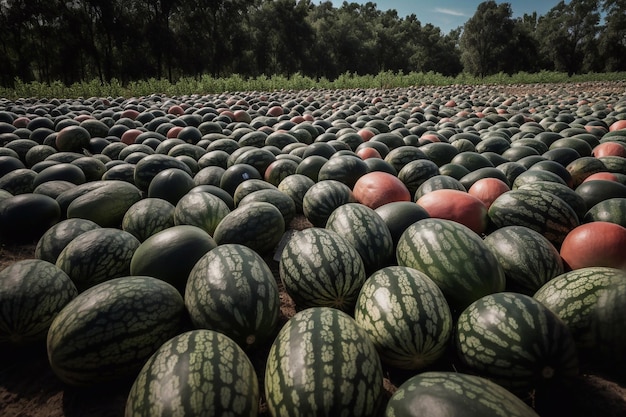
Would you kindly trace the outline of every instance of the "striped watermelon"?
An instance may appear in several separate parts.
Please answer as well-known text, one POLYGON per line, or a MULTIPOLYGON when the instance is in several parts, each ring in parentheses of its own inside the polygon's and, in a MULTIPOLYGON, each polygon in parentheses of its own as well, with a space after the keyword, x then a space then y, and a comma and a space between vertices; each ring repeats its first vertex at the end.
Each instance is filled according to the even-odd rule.
POLYGON ((363 260, 366 272, 369 274, 387 265, 393 258, 393 251, 394 243, 389 229, 384 221, 373 209, 358 203, 347 203, 336 208, 330 215, 326 224, 326 228, 337 233, 345 238, 357 251, 363 260))
POLYGON ((38 259, 25 259, 14 262, 0 271, 0 347, 9 344, 18 346, 45 341, 47 332, 52 321, 62 308, 79 294, 76 287, 67 274, 50 262, 38 259))
POLYGON ((529 228, 522 226, 507 226, 496 230, 484 238, 484 242, 494 254, 504 271, 506 279, 506 288, 511 291, 515 291, 532 296, 540 287, 553 278, 564 273, 564 265, 558 250, 541 234, 529 228))
POLYGON ((353 309, 359 292, 366 278, 365 268, 362 260, 355 248, 343 237, 327 229, 313 227, 293 232, 280 255, 279 274, 286 290, 294 301, 299 309, 318 306, 334 307, 350 313, 353 309))
POLYGON ((49 228, 42 236, 37 243, 35 250, 35 257, 39 259, 47 261, 54 264, 62 250, 76 237, 85 232, 100 228, 97 224, 89 220, 77 218, 66 219, 49 228))
POLYGON ((165 200, 158 198, 145 198, 130 206, 124 215, 121 226, 123 230, 128 232, 135 236, 141 243, 151 236, 159 232, 175 225, 174 216, 175 205, 165 200))
POLYGON ((196 328, 204 328, 218 331, 228 336, 245 349, 260 345, 273 335, 277 322, 280 305, 279 290, 272 272, 263 259, 253 250, 245 246, 237 244, 225 244, 212 249, 199 259, 189 274, 184 299, 192 321, 196 328))
POLYGON ((533 389, 544 390, 551 386, 557 386, 578 374, 578 358, 574 339, 567 325, 558 316, 532 297, 512 292, 502 292, 484 296, 471 304, 459 316, 456 328, 456 339, 457 351, 462 361, 471 371, 488 378, 519 395, 529 394, 533 389))
POLYGON ((67 207, 67 218, 81 218, 91 220, 103 227, 120 227, 124 216, 127 211, 132 205, 141 200, 143 196, 140 190, 133 185, 124 181, 110 180, 112 181, 103 181, 102 185, 75 198, 71 202, 67 207))
POLYGON ((325 227, 329 217, 336 208, 348 203, 355 203, 356 199, 353 194, 351 189, 345 184, 335 180, 323 180, 312 185, 305 193, 302 202, 302 208, 305 216, 315 227, 325 227))
POLYGON ((450 309, 443 294, 437 285, 424 273, 409 267, 392 266, 380 269, 372 274, 363 285, 356 304, 354 317, 358 325, 366 331, 372 340, 383 362, 400 369, 417 370, 427 367, 441 357, 445 350, 452 331, 453 324, 450 309))
POLYGON ((77 296, 62 309, 52 322, 47 337, 47 347, 48 359, 52 369, 59 379, 70 385, 83 386, 135 376, 149 357, 166 341, 180 332, 186 313, 182 297, 174 287, 160 280, 149 277, 128 276, 113 279, 90 288, 77 296))
POLYGON ((453 314, 457 315, 472 302, 485 295, 505 290, 505 276, 502 268, 493 254, 478 235, 462 224, 446 219, 427 218, 420 220, 408 227, 401 236, 397 246, 396 253, 398 264, 416 269, 426 274, 440 287, 448 302, 453 314))
POLYGON ((230 213, 230 210, 225 202, 219 196, 206 192, 190 192, 183 196, 178 202, 173 212, 173 220, 175 225, 189 225, 196 226, 206 231, 209 235, 213 235, 217 226, 226 215, 230 213))
POLYGON ((604 365, 609 369, 619 366, 623 371, 626 361, 623 354, 626 348, 626 323, 623 318, 626 311, 624 300, 626 289, 626 271, 605 267, 588 267, 567 272, 556 277, 544 285, 535 293, 534 297, 561 318, 571 330, 582 360, 587 364, 604 365))
POLYGON ((265 396, 271 417, 326 416, 348 416, 355 417, 376 415, 381 402, 383 375, 380 360, 373 344, 366 334, 349 315, 337 309, 328 307, 313 307, 297 313, 285 324, 271 346, 265 370, 265 396))
POLYGON ((620 225, 626 228, 626 198, 609 198, 596 204, 588 210, 582 219, 586 223, 596 221, 612 222, 620 225))
POLYGON ((385 411, 385 417, 414 416, 452 416, 475 417, 539 417, 532 408, 511 392, 489 380, 475 375, 453 372, 435 371, 418 374, 405 381, 390 398, 385 411))
POLYGON ((189 331, 176 336, 164 343, 149 359, 136 377, 128 395, 125 405, 125 416, 129 417, 187 415, 213 417, 228 416, 257 417, 260 397, 258 380, 253 365, 239 346, 231 339, 216 331, 202 329, 189 331))
POLYGON ((260 254, 266 254, 274 249, 282 237, 285 231, 285 223, 282 214, 278 208, 272 204, 265 202, 252 202, 241 207, 235 209, 225 216, 215 229, 214 238, 218 245, 230 243, 236 243, 245 245, 254 250, 260 254))
POLYGON ((580 223, 578 217, 570 205, 560 198, 548 191, 515 189, 504 193, 493 202, 488 211, 488 215, 490 220, 496 228, 513 225, 525 226, 540 233, 545 237, 558 249, 566 235, 580 223))
POLYGON ((72 279, 80 293, 92 286, 111 279, 129 275, 131 260, 136 249, 140 246, 140 242, 130 233, 114 228, 97 228, 80 234, 65 246, 56 260, 56 266, 65 272, 72 279))

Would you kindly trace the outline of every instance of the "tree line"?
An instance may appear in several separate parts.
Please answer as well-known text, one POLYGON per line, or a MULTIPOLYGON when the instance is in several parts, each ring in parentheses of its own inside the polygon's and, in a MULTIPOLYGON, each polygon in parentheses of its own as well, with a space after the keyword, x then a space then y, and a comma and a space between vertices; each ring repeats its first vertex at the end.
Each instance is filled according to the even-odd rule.
POLYGON ((10 88, 16 80, 72 83, 93 80, 127 82, 151 78, 175 80, 181 77, 198 77, 205 74, 220 77, 236 74, 245 77, 278 74, 288 76, 300 74, 308 77, 334 79, 344 73, 377 74, 383 71, 402 72, 433 72, 448 76, 465 73, 481 76, 500 73, 535 72, 545 70, 575 73, 626 71, 626 0, 581 0, 561 1, 544 15, 533 14, 513 19, 511 5, 490 0, 480 4, 475 13, 464 25, 446 34, 430 23, 422 24, 415 13, 401 18, 395 10, 379 10, 375 2, 359 3, 345 1, 337 8, 329 1, 285 0, 0 0, 0 45, 3 58, 0 67, 0 85, 10 88))

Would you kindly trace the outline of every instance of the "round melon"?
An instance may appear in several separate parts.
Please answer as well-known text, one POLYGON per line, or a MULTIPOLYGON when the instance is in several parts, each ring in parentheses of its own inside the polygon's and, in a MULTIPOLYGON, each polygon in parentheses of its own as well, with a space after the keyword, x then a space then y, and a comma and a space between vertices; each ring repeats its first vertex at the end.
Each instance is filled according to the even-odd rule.
POLYGON ((265 395, 269 411, 272 416, 292 415, 298 414, 305 415, 336 416, 347 415, 352 417, 375 416, 381 400, 383 376, 380 360, 373 344, 366 334, 349 315, 337 309, 329 307, 313 307, 297 313, 285 324, 271 346, 266 364, 264 381, 265 395))
POLYGON ((182 296, 174 287, 160 280, 150 277, 124 276, 96 285, 80 294, 66 305, 53 320, 47 336, 47 354, 52 371, 64 383, 75 386, 88 386, 135 376, 150 357, 163 343, 181 332, 186 313, 182 296))
POLYGON ((365 281, 356 303, 354 318, 361 328, 367 332, 380 355, 383 362, 399 369, 415 371, 429 366, 441 357, 445 351, 452 332, 453 323, 450 309, 442 292, 432 279, 422 272, 408 267, 398 266, 384 267, 375 272, 365 281))
POLYGON ((39 240, 35 248, 35 257, 49 262, 55 264, 59 255, 64 248, 68 244, 76 237, 85 232, 99 228, 97 224, 89 220, 83 219, 76 218, 72 219, 66 219, 61 221, 48 229, 39 240))
POLYGON ((92 286, 111 279, 129 275, 131 260, 135 251, 139 247, 140 243, 133 235, 120 229, 110 228, 96 228, 80 234, 66 245, 60 253, 56 262, 56 266, 63 270, 72 280, 80 292, 92 286))
POLYGON ((134 381, 125 403, 125 417, 149 417, 177 415, 190 415, 216 417, 234 415, 244 417, 257 417, 260 397, 258 380, 254 367, 243 350, 231 339, 219 332, 203 329, 198 329, 185 332, 166 341, 149 359, 140 371, 134 381))
POLYGON ((0 200, 0 240, 13 243, 25 243, 39 240, 46 231, 61 220, 61 210, 59 205, 56 200, 48 196, 41 194, 27 193, 13 196, 0 200))
POLYGON ((216 227, 229 212, 230 214, 230 210, 226 203, 218 196, 209 192, 190 192, 183 196, 178 202, 173 212, 173 220, 176 225, 190 225, 198 227, 204 230, 210 235, 214 235, 216 227))
POLYGON ((227 214, 218 225, 213 236, 218 245, 230 243, 236 243, 245 245, 261 254, 266 254, 274 249, 282 237, 286 229, 284 219, 282 214, 278 208, 272 204, 265 202, 252 202, 241 207, 239 207, 227 214))
POLYGON ((333 307, 351 313, 353 309, 360 290, 366 278, 365 268, 362 259, 354 247, 340 235, 326 229, 313 227, 292 233, 280 255, 279 268, 279 274, 285 288, 299 309, 321 306, 333 307))
POLYGON ((21 346, 45 341, 48 330, 53 319, 60 312, 63 307, 78 295, 76 287, 67 274, 50 262, 38 259, 24 259, 15 262, 0 271, 0 346, 12 345, 21 346))
POLYGON ((201 257, 194 266, 189 274, 184 297, 186 306, 195 327, 219 331, 235 341, 242 348, 249 349, 260 345, 273 336, 277 324, 280 305, 280 300, 278 286, 272 272, 263 259, 253 250, 245 246, 237 244, 225 244, 212 249, 201 257))
POLYGON ((158 198, 146 198, 138 201, 129 207, 122 219, 122 230, 129 232, 137 238, 141 243, 152 235, 175 225, 174 216, 175 206, 165 200, 158 198))
POLYGON ((540 417, 533 409, 521 399, 503 387, 485 378, 474 375, 456 372, 432 371, 423 373, 414 376, 402 383, 390 398, 385 411, 385 417, 409 416, 453 416, 476 417, 500 417, 504 415, 510 417, 540 417))
POLYGON ((198 260, 209 251, 217 246, 215 240, 204 230, 198 227, 190 225, 177 225, 165 229, 150 236, 138 246, 132 255, 129 266, 131 275, 145 275, 160 279, 172 285, 184 294, 187 281, 190 272, 198 260))

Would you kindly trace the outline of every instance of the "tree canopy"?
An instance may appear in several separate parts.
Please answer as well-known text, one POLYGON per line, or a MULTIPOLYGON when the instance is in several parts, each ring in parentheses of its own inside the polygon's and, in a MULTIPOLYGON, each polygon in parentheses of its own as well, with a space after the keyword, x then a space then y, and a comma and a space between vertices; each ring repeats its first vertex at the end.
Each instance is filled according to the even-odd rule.
POLYGON ((446 34, 430 23, 423 24, 415 13, 401 18, 395 10, 379 10, 375 2, 358 3, 345 1, 337 8, 331 1, 290 0, 0 0, 0 42, 3 64, 0 68, 0 85, 10 87, 15 80, 71 83, 89 80, 128 82, 147 78, 166 78, 171 81, 184 76, 255 76, 278 74, 289 76, 298 73, 309 77, 333 79, 347 72, 362 75, 391 71, 396 72, 433 72, 453 76, 462 72, 482 76, 498 73, 534 72, 546 69, 576 73, 626 70, 626 2, 622 0, 581 0, 561 1, 543 16, 533 14, 514 19, 510 3, 482 2, 472 17, 462 26, 446 34))

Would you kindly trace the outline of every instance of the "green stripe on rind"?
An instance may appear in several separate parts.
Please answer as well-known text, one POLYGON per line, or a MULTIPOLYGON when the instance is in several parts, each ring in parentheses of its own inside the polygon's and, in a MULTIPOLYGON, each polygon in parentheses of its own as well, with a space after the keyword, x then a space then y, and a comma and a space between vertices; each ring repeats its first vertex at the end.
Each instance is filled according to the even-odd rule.
POLYGON ((558 249, 567 234, 579 224, 578 217, 570 205, 552 193, 546 191, 515 189, 501 195, 493 202, 488 211, 488 215, 490 220, 496 228, 513 225, 518 225, 528 227, 542 234, 558 249))
POLYGON ((166 229, 175 225, 173 213, 174 215, 175 206, 171 203, 163 199, 157 198, 144 198, 131 206, 125 214, 122 220, 122 230, 126 231, 134 235, 141 243, 154 234, 166 229))
POLYGON ((347 312, 352 311, 361 287, 365 281, 366 277, 363 261, 354 247, 341 236, 329 230, 315 227, 296 231, 287 243, 281 254, 279 266, 279 274, 287 291, 294 301, 299 309, 318 306, 335 307, 347 312))
POLYGON ((475 232, 461 224, 450 220, 428 218, 419 221, 408 227, 401 236, 397 245, 396 254, 399 265, 414 268, 424 273, 436 283, 444 294, 453 313, 458 314, 471 303, 485 295, 505 290, 504 271, 484 242, 475 232))
POLYGON ((286 323, 271 346, 266 367, 265 380, 265 393, 270 414, 274 417, 323 416, 350 417, 373 416, 377 414, 381 398, 383 375, 379 357, 373 344, 365 333, 351 317, 337 309, 326 307, 316 307, 300 311, 286 323))
POLYGON ((48 357, 52 370, 64 382, 71 385, 87 385, 116 379, 134 374, 162 343, 180 332, 185 313, 185 306, 181 295, 173 286, 155 278, 131 276, 114 279, 95 286, 80 294, 64 307, 52 322, 47 338, 48 357))
POLYGON ((344 204, 357 202, 350 188, 344 183, 334 180, 322 180, 312 185, 304 195, 302 205, 303 214, 315 227, 325 227, 328 220, 333 211, 344 204))
POLYGON ((538 417, 537 413, 528 405, 508 390, 482 377, 454 372, 424 372, 405 381, 392 396, 388 402, 384 417, 441 416, 488 417, 538 417))
POLYGON ((505 273, 507 289, 532 296, 539 288, 551 279, 564 273, 564 265, 559 253, 552 243, 538 232, 523 226, 507 226, 496 230, 486 237, 484 241, 488 248, 493 252, 505 273))
POLYGON ((415 370, 423 368, 433 363, 444 353, 452 331, 452 316, 448 305, 443 294, 437 285, 425 274, 412 268, 400 266, 391 266, 379 270, 369 277, 363 286, 358 299, 354 317, 359 326, 368 333, 384 362, 398 368, 415 370))
POLYGON ((199 259, 189 274, 184 299, 192 321, 196 327, 220 331, 245 348, 257 346, 273 335, 277 322, 280 306, 279 290, 272 272, 263 259, 250 248, 237 244, 228 244, 216 247, 199 259))
POLYGON ((253 202, 242 207, 237 208, 226 215, 218 225, 213 236, 218 245, 233 243, 236 244, 242 244, 254 250, 258 253, 263 254, 273 250, 282 237, 285 231, 285 222, 280 210, 270 203, 262 202, 253 202))
POLYGON ((140 246, 140 242, 130 233, 114 228, 98 228, 81 234, 74 239, 62 250, 57 259, 56 266, 68 274, 80 292, 92 286, 111 279, 125 276, 130 274, 130 268, 131 260, 136 249, 140 246))
POLYGON ((230 213, 230 210, 225 202, 218 196, 205 192, 192 192, 185 195, 179 200, 173 212, 174 225, 189 225, 196 226, 206 231, 209 235, 213 236, 218 225, 224 217, 230 213))
MULTIPOLYGON (((556 277, 547 283, 536 292, 534 297, 561 318, 569 327, 580 351, 597 349, 604 342, 595 331, 601 316, 605 317, 611 314, 607 304, 599 302, 606 299, 605 293, 620 292, 622 287, 626 286, 626 272, 618 269, 603 267, 589 267, 567 272, 556 277)), ((601 324, 614 327, 613 333, 621 333, 620 338, 626 338, 626 324, 620 315, 605 323, 601 324)))
POLYGON ((566 185, 548 181, 536 181, 536 182, 525 184, 517 189, 522 190, 527 190, 546 191, 560 198, 572 208, 580 221, 583 217, 588 209, 583 198, 572 189, 566 185))
POLYGON ((332 212, 326 224, 326 228, 335 232, 344 237, 357 251, 363 260, 366 273, 371 273, 387 265, 392 260, 394 243, 387 225, 376 211, 364 205, 357 203, 348 203, 339 207, 332 212))
POLYGON ((534 389, 541 389, 576 376, 578 372, 578 358, 574 340, 569 328, 559 317, 538 301, 523 294, 508 292, 486 295, 470 305, 459 317, 457 324, 457 350, 461 359, 473 372, 493 380, 508 389, 518 394, 525 394, 534 389))
POLYGON ((246 355, 234 341, 221 333, 210 330, 193 330, 174 337, 163 344, 149 359, 139 373, 132 386, 125 405, 125 417, 149 417, 182 415, 191 416, 217 416, 234 417, 247 416, 254 417, 258 416, 259 394, 258 380, 254 368, 246 355))
POLYGON ((39 259, 25 259, 13 263, 0 271, 0 346, 6 344, 23 345, 33 342, 45 341, 48 329, 53 319, 64 306, 77 296, 78 292, 74 284, 64 272, 53 264, 39 259))

